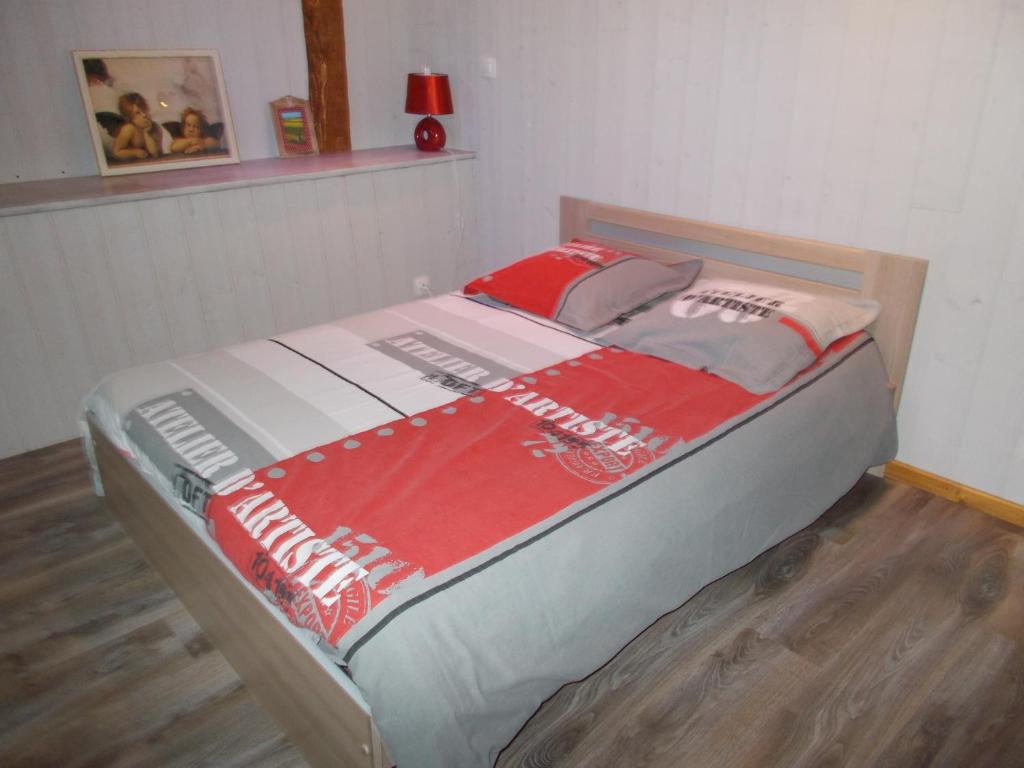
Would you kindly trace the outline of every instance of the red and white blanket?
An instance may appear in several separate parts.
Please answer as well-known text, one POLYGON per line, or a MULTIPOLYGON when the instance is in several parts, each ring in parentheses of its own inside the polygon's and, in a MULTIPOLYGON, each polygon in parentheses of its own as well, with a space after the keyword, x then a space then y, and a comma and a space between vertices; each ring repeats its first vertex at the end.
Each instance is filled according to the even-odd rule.
MULTIPOLYGON (((409 586, 482 554, 502 551, 511 537, 539 527, 564 508, 656 461, 680 441, 689 442, 740 415, 772 395, 755 395, 730 382, 645 355, 610 349, 581 356, 431 410, 323 446, 258 470, 249 485, 212 499, 207 507, 208 526, 224 552, 249 581, 264 591, 297 625, 309 628, 333 645, 372 608, 409 586)), ((850 341, 845 339, 833 345, 833 352, 850 341)))

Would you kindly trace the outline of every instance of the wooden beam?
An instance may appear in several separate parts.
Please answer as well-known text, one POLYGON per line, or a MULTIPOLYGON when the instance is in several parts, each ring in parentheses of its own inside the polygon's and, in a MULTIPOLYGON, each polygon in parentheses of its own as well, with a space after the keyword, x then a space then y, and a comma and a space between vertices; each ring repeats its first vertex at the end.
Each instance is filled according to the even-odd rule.
POLYGON ((309 100, 321 152, 338 152, 351 150, 342 0, 302 0, 309 79, 309 100))

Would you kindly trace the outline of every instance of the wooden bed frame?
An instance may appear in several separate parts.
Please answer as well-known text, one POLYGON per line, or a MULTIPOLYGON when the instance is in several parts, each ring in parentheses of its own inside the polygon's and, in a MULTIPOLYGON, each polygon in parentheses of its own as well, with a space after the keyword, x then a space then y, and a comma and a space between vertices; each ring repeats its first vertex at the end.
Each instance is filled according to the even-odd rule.
POLYGON ((928 263, 917 258, 747 230, 614 206, 568 197, 561 197, 560 238, 563 242, 575 237, 591 240, 667 262, 678 260, 681 254, 700 255, 705 261, 699 277, 720 277, 774 284, 813 293, 874 299, 881 303, 882 311, 871 329, 881 351, 897 405, 906 370, 928 263), (662 240, 679 242, 679 247, 673 250, 595 233, 595 225, 606 225, 661 236, 662 240), (802 272, 802 264, 841 273, 859 287, 851 288, 791 275, 802 272), (724 259, 736 251, 768 257, 779 272, 745 266, 724 259), (686 250, 686 240, 709 247, 698 253, 686 250), (721 259, 707 254, 707 250, 721 255, 721 259))
MULTIPOLYGON (((340 671, 318 650, 292 632, 279 612, 233 570, 211 543, 197 535, 193 527, 157 493, 95 425, 91 424, 93 447, 106 494, 107 506, 242 678, 251 692, 294 742, 311 765, 380 768, 392 764, 369 713, 344 687, 340 671)), ((563 197, 561 201, 561 241, 582 237, 671 263, 695 243, 706 262, 701 275, 757 280, 822 293, 856 295, 880 300, 884 309, 873 327, 897 400, 905 371, 927 265, 923 260, 727 227, 563 197), (770 271, 793 263, 838 269, 860 288, 836 286, 770 271), (725 258, 736 253, 772 256, 777 262, 768 269, 734 265, 725 258), (708 255, 708 249, 721 253, 722 258, 708 255), (635 231, 638 240, 630 241, 630 230, 635 231)))

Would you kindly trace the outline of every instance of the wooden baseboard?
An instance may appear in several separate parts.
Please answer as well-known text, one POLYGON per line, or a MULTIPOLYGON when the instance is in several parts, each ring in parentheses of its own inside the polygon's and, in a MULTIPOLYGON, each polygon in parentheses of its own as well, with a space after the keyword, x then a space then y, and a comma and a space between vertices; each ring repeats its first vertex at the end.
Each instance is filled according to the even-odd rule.
POLYGON ((901 481, 949 500, 962 503, 969 507, 1020 526, 1024 528, 1024 506, 953 481, 899 461, 891 461, 886 466, 884 477, 901 481))

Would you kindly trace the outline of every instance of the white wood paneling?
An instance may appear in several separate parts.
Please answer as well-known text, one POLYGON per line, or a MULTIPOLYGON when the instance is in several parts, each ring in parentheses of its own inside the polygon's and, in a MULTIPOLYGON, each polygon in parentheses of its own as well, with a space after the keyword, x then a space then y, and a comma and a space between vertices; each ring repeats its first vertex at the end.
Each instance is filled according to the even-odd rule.
MULTIPOLYGON (((656 48, 657 54, 654 60, 653 81, 653 101, 650 114, 645 117, 651 123, 650 150, 651 165, 648 174, 648 208, 664 207, 666 200, 674 200, 680 165, 681 146, 677 139, 678 127, 682 122, 684 105, 680 96, 687 77, 687 59, 688 47, 679 43, 689 38, 694 4, 693 0, 659 0, 657 7, 651 11, 656 27, 655 37, 651 42, 656 48)), ((571 193, 586 196, 586 192, 578 191, 571 193)))
POLYGON ((405 282, 402 278, 403 272, 407 274, 406 266, 411 260, 412 251, 418 248, 420 241, 419 228, 423 219, 421 202, 419 198, 420 190, 419 179, 399 179, 393 176, 373 178, 373 189, 377 205, 377 222, 381 248, 380 261, 384 277, 386 303, 396 303, 405 293, 405 282))
POLYGON ((5 0, 0 5, 0 129, 4 138, 4 151, 0 153, 0 183, 96 174, 97 170, 70 54, 73 49, 190 48, 213 48, 220 51, 241 159, 277 156, 267 103, 287 93, 301 97, 308 95, 301 3, 296 0, 180 0, 176 2, 147 2, 132 0, 5 0))
MULTIPOLYGON (((298 307, 303 277, 326 274, 330 308, 367 309, 407 295, 409 288, 393 271, 438 269, 397 226, 427 222, 434 242, 457 241, 454 267, 459 280, 496 267, 555 239, 554 198, 560 193, 918 255, 933 262, 901 409, 901 460, 1024 503, 1024 407, 1007 394, 1019 377, 1024 348, 1020 343, 1023 157, 1020 73, 1024 71, 1024 3, 1017 0, 575 0, 554 4, 527 0, 345 0, 352 134, 355 148, 407 143, 416 118, 403 113, 405 73, 425 64, 449 71, 457 114, 442 117, 452 144, 479 150, 479 162, 456 164, 457 216, 422 192, 450 179, 439 168, 410 173, 407 187, 368 173, 314 184, 290 197, 274 186, 215 193, 210 225, 233 271, 234 328, 246 338, 297 326, 323 311, 323 297, 298 307), (302 235, 324 267, 288 255, 294 244, 289 213, 314 206, 318 234, 302 235), (498 79, 480 77, 482 55, 497 57, 498 79), (481 248, 462 229, 479 228, 481 248)), ((243 157, 276 154, 263 108, 283 92, 305 95, 299 3, 293 0, 197 0, 187 3, 145 3, 140 0, 8 0, 0 5, 0 131, 9 141, 0 157, 0 181, 93 173, 94 167, 66 50, 74 47, 211 46, 221 50, 243 157)), ((50 242, 63 258, 91 360, 97 371, 171 354, 184 342, 167 328, 177 322, 164 280, 173 277, 182 291, 198 276, 155 266, 147 248, 160 231, 175 232, 173 218, 152 220, 134 204, 52 212, 50 242)), ((0 371, 2 451, 39 444, 33 434, 63 434, 59 391, 26 384, 19 372, 47 365, 41 346, 54 332, 34 325, 6 224, 0 243, 0 337, 9 352, 0 371)), ((189 331, 193 345, 219 323, 205 317, 189 331)), ((53 258, 26 278, 43 283, 56 273, 53 258)))
POLYGON ((346 35, 346 57, 350 88, 350 103, 357 109, 350 109, 353 149, 393 145, 411 141, 415 121, 412 116, 404 116, 405 72, 397 68, 393 59, 395 48, 407 53, 413 22, 412 17, 393 12, 394 1, 344 3, 346 35))
MULTIPOLYGON (((547 173, 543 166, 546 161, 544 142, 572 117, 565 112, 567 105, 556 98, 562 87, 560 81, 566 74, 561 67, 562 47, 556 31, 564 26, 568 5, 561 3, 539 2, 530 2, 529 12, 538 16, 542 31, 533 49, 525 52, 524 63, 527 78, 537 83, 544 97, 524 101, 525 120, 529 128, 523 168, 523 188, 535 190, 534 194, 525 197, 523 215, 533 221, 555 222, 558 218, 559 175, 547 173)), ((531 228, 532 238, 524 240, 522 248, 532 250, 543 246, 545 242, 535 239, 542 230, 531 228)))
POLYGON ((748 228, 774 230, 777 226, 781 201, 779 191, 783 182, 787 159, 786 154, 778 151, 788 140, 794 105, 800 49, 791 44, 802 23, 803 0, 782 0, 766 4, 757 67, 757 81, 752 98, 753 107, 749 159, 746 169, 746 185, 742 200, 743 207, 740 224, 748 228))
POLYGON ((463 214, 459 207, 459 192, 461 188, 459 169, 462 164, 453 162, 420 167, 420 190, 423 200, 424 239, 420 247, 420 255, 413 254, 410 270, 421 269, 423 273, 431 275, 431 287, 434 294, 452 290, 461 285, 457 279, 459 251, 458 232, 463 214), (457 194, 434 194, 439 189, 454 189, 457 194))
MULTIPOLYGON (((325 256, 320 223, 321 214, 317 205, 315 183, 310 181, 286 185, 285 201, 290 241, 283 257, 291 259, 295 265, 298 277, 299 293, 304 310, 304 325, 310 325, 325 322, 332 317, 330 293, 331 288, 325 256)), ((393 174, 404 180, 410 174, 393 174)))
POLYGON ((356 276, 360 290, 360 308, 364 310, 388 304, 384 276, 385 272, 382 254, 382 245, 378 220, 378 205, 375 190, 375 179, 371 176, 365 175, 348 178, 347 192, 353 240, 357 261, 356 276))
POLYGON ((137 204, 125 203, 100 207, 98 211, 110 270, 105 277, 111 281, 125 321, 128 338, 133 354, 132 363, 156 362, 173 356, 174 352, 171 329, 166 318, 154 264, 154 254, 147 239, 142 219, 142 212, 137 204))
MULTIPOLYGON (((817 239, 842 243, 857 243, 872 153, 872 131, 881 105, 882 87, 894 4, 889 0, 858 0, 851 5, 846 27, 846 37, 838 89, 841 96, 835 100, 835 112, 832 122, 829 146, 822 178, 821 196, 817 206, 817 239)), ((767 228, 775 229, 778 222, 772 222, 767 228)))
POLYGON ((152 258, 159 288, 160 304, 166 314, 169 327, 173 329, 171 340, 175 355, 189 354, 209 348, 211 341, 204 318, 201 294, 194 286, 192 253, 178 198, 147 200, 138 204, 148 247, 152 258))
POLYGON ((711 220, 736 225, 740 222, 749 166, 753 130, 763 25, 761 5, 751 7, 747 0, 730 0, 726 4, 725 32, 722 45, 722 61, 730 65, 723 67, 719 83, 717 110, 713 122, 716 128, 712 158, 711 185, 707 216, 711 220))
MULTIPOLYGON (((1024 304, 1024 259, 1019 257, 1024 251, 1024 194, 1018 206, 1013 235, 1010 244, 1010 253, 1019 254, 1009 262, 1001 289, 1009 299, 999 303, 1001 314, 993 319, 995 324, 1006 320, 1006 325, 998 325, 1000 334, 995 337, 985 355, 979 380, 985 382, 996 376, 1003 388, 991 387, 993 398, 986 404, 997 412, 971 414, 985 426, 997 421, 1004 427, 995 445, 976 446, 975 439, 987 440, 983 431, 976 439, 973 434, 968 434, 965 446, 976 450, 964 455, 975 463, 969 470, 979 487, 996 487, 1004 489, 1005 497, 1017 499, 1024 499, 1024 399, 1020 398, 1019 383, 1024 375, 1024 368, 1019 355, 1012 358, 1009 367, 1001 355, 1005 350, 998 343, 1003 340, 1007 346, 1019 348, 1024 334, 1024 312, 1019 311, 1024 304), (989 454, 996 451, 1000 456, 1008 445, 1015 442, 1006 462, 987 462, 989 454), (1007 392, 1009 384, 1010 393, 1001 401, 993 399, 1007 392), (1000 402, 1008 409, 997 408, 1000 402)), ((1018 10, 1024 13, 1024 2, 1018 10)))
MULTIPOLYGON (((18 430, 14 415, 8 403, 8 396, 4 389, 0 386, 0 423, 6 427, 0 435, 0 456, 9 456, 23 452, 27 444, 23 440, 18 430)), ((0 375, 0 381, 2 381, 2 375, 0 375)))
POLYGON ((261 338, 272 334, 277 326, 270 299, 262 242, 259 237, 254 203, 251 189, 225 190, 215 196, 224 238, 226 263, 234 281, 235 303, 244 338, 261 338))
MULTIPOLYGON (((38 58, 33 54, 36 44, 28 30, 33 30, 30 3, 0 3, 0 69, 4 74, 2 82, 7 109, 15 118, 11 120, 13 131, 5 135, 14 138, 17 148, 14 152, 6 150, 0 154, 0 158, 4 158, 4 182, 24 178, 43 178, 57 175, 43 170, 50 162, 52 154, 63 150, 56 138, 54 121, 50 118, 37 127, 32 119, 21 115, 32 111, 21 106, 31 104, 34 99, 33 94, 47 95, 48 89, 42 79, 42 69, 38 58), (14 170, 14 179, 10 175, 14 170)), ((48 106, 44 112, 51 112, 48 106)))
POLYGON ((270 335, 414 298, 411 278, 426 273, 437 292, 453 289, 459 266, 475 248, 472 161, 463 160, 209 192, 0 217, 0 458, 74 436, 82 398, 101 377, 118 369, 270 335))
MULTIPOLYGON (((414 4, 408 16, 390 14, 385 25, 370 18, 394 3, 345 0, 346 17, 358 18, 374 39, 400 48, 415 37, 415 47, 442 58, 458 29, 456 68, 449 72, 457 91, 471 94, 445 122, 462 126, 464 145, 480 152, 475 174, 482 250, 468 262, 480 272, 510 261, 558 237, 549 209, 558 193, 930 258, 932 263, 901 410, 901 460, 1024 503, 1024 407, 1015 393, 1024 360, 1020 323, 1023 249, 1019 216, 1024 178, 1024 129, 1019 116, 1024 62, 1021 0, 576 0, 551 5, 528 0, 464 0, 414 4), (481 55, 497 57, 498 79, 482 79, 478 62, 481 55)), ((362 60, 349 63, 353 94, 372 92, 372 99, 352 98, 353 114, 361 113, 361 142, 405 128, 410 118, 382 106, 401 104, 405 87, 382 76, 393 65, 385 44, 362 48, 362 60)))
POLYGON ((252 193, 262 253, 264 258, 270 296, 270 304, 273 310, 278 330, 294 330, 305 325, 305 313, 299 289, 298 267, 292 256, 287 220, 285 214, 285 191, 282 185, 268 185, 253 188, 252 193))
POLYGON ((803 237, 814 237, 832 125, 834 118, 843 53, 846 41, 851 0, 823 0, 805 4, 793 111, 787 140, 786 169, 781 190, 781 202, 777 229, 803 237))
POLYGON ((79 316, 79 308, 61 248, 53 230, 49 214, 35 214, 6 220, 7 238, 25 296, 28 315, 41 351, 46 357, 53 375, 48 382, 61 414, 75 413, 82 392, 97 375, 79 316))
POLYGON ((996 36, 1002 16, 1002 3, 998 0, 950 0, 931 88, 929 114, 918 172, 915 181, 913 205, 917 208, 957 211, 963 203, 963 194, 974 153, 975 139, 987 84, 992 65, 996 36))
POLYGON ((324 246, 324 255, 330 288, 331 314, 336 317, 344 314, 344 308, 360 307, 360 288, 348 198, 347 184, 344 179, 335 177, 318 180, 315 186, 321 236, 324 246))
MULTIPOLYGON (((528 192, 523 185, 527 140, 530 130, 525 118, 524 88, 528 86, 524 75, 524 29, 536 30, 524 13, 524 6, 496 0, 484 0, 492 9, 491 13, 497 31, 495 52, 503 72, 510 75, 495 94, 499 98, 490 105, 496 119, 492 123, 495 142, 491 148, 495 173, 491 181, 497 207, 491 222, 498 243, 512 252, 522 253, 524 249, 524 231, 529 228, 524 215, 525 196, 528 192)), ((594 142, 589 148, 592 153, 588 161, 594 166, 595 185, 599 184, 603 169, 607 169, 608 160, 599 156, 601 135, 599 123, 594 125, 594 142)), ((599 9, 605 4, 602 0, 595 0, 599 9)), ((596 63, 600 69, 600 57, 596 63)))
POLYGON ((869 129, 872 141, 859 231, 855 235, 859 245, 897 252, 903 246, 910 212, 914 181, 927 120, 928 99, 944 20, 943 6, 933 0, 910 0, 894 4, 888 32, 889 36, 884 72, 880 85, 880 104, 869 129))
MULTIPOLYGON (((616 119, 603 119, 595 114, 592 163, 595 168, 591 194, 600 199, 608 199, 618 193, 623 183, 622 167, 631 161, 631 153, 624 152, 627 90, 626 68, 628 52, 626 34, 629 4, 618 0, 598 0, 597 11, 598 23, 594 38, 589 41, 599 52, 593 74, 598 83, 597 102, 614 104, 618 112, 616 119)), ((517 12, 515 4, 502 3, 505 22, 502 29, 506 34, 516 32, 518 24, 526 22, 517 12)), ((526 88, 534 92, 535 85, 526 78, 517 78, 517 101, 522 104, 526 88)), ((516 153, 501 152, 506 165, 517 164, 516 153)), ((507 38, 504 47, 512 53, 524 47, 507 38)), ((524 27, 527 41, 536 35, 536 28, 524 27)), ((521 135, 510 121, 507 131, 514 136, 521 135)), ((519 62, 514 59, 511 64, 517 71, 519 62)), ((535 109, 543 109, 544 105, 535 105, 535 109)))
POLYGON ((0 431, 9 432, 16 440, 4 439, 4 443, 25 450, 58 441, 66 434, 67 428, 58 393, 54 385, 54 371, 45 350, 41 336, 34 324, 31 309, 34 298, 28 296, 8 230, 7 221, 0 224, 0 346, 2 350, 0 369, 0 383, 5 399, 5 415, 11 421, 0 426, 0 431), (24 375, 28 371, 33 371, 38 381, 24 375))
MULTIPOLYGON (((713 166, 719 93, 725 32, 725 4, 714 0, 695 0, 689 38, 684 43, 688 49, 687 77, 680 95, 683 100, 683 119, 673 140, 680 142, 682 151, 675 205, 671 207, 685 216, 701 219, 707 217, 713 180, 713 166)), ((615 196, 606 199, 613 202, 615 196)))
POLYGON ((1014 230, 1010 239, 1008 254, 1018 254, 1017 258, 1008 258, 998 280, 989 320, 989 328, 976 366, 973 390, 986 392, 985 398, 974 397, 965 416, 962 444, 955 473, 965 484, 980 488, 1005 487, 1007 495, 1017 498, 1024 496, 1024 431, 1024 399, 1021 395, 1021 384, 1024 380, 1024 355, 1008 354, 1008 350, 1020 349, 1024 335, 1024 259, 1018 255, 1024 253, 1024 195, 1020 195, 1014 230), (992 456, 1007 457, 1008 461, 991 461, 992 456))
POLYGON ((127 327, 113 282, 108 277, 111 270, 98 210, 94 208, 79 208, 58 211, 51 214, 61 250, 65 257, 71 283, 78 299, 79 319, 98 372, 116 370, 127 367, 134 358, 134 352, 127 334, 127 327))
POLYGON ((480 229, 477 191, 479 182, 476 174, 479 164, 475 163, 456 163, 454 176, 458 194, 456 219, 453 234, 455 241, 454 251, 456 255, 455 287, 460 286, 486 271, 490 267, 480 268, 485 264, 490 264, 490 259, 482 252, 482 245, 478 239, 480 229))
MULTIPOLYGON (((238 310, 234 276, 228 268, 226 242, 217 207, 217 192, 180 197, 177 202, 185 232, 186 251, 193 274, 193 290, 198 296, 209 348, 222 346, 243 337, 242 325, 238 310)), ((166 309, 172 340, 176 335, 177 323, 170 319, 170 311, 166 309)))
POLYGON ((996 397, 1000 390, 999 375, 1012 376, 1022 355, 1022 344, 1003 345, 1010 315, 1020 312, 1021 294, 1005 293, 1004 276, 1024 255, 1011 236, 1024 185, 1024 90, 1020 86, 1024 63, 1024 13, 1016 11, 1006 14, 997 43, 981 111, 971 167, 966 181, 962 209, 956 213, 927 216, 944 236, 926 242, 922 254, 932 259, 934 274, 929 277, 932 287, 928 302, 930 354, 920 360, 911 387, 904 391, 912 396, 915 406, 905 417, 912 429, 928 429, 930 440, 916 448, 919 458, 939 474, 958 478, 963 473, 980 477, 994 470, 984 467, 989 461, 1004 466, 1008 456, 994 449, 1016 437, 1003 434, 1015 421, 998 416, 997 407, 1005 414, 1014 413, 1016 406, 996 397), (968 439, 974 452, 965 454, 968 439))

